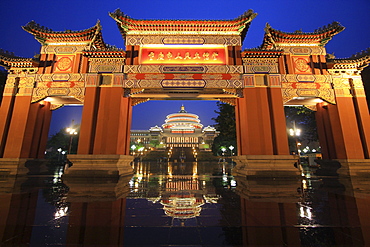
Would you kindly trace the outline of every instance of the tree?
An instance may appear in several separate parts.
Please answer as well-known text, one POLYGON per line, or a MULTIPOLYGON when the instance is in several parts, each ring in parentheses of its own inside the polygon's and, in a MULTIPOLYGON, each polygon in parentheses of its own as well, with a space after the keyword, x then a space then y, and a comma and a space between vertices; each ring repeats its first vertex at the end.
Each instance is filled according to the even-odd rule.
POLYGON ((160 144, 160 141, 156 139, 152 139, 150 142, 151 146, 155 148, 156 147, 160 144))
MULTIPOLYGON (((235 107, 228 104, 217 102, 218 111, 214 111, 219 115, 215 118, 211 118, 217 123, 214 126, 220 133, 214 140, 212 147, 212 150, 215 155, 221 154, 220 148, 223 146, 228 147, 232 145, 236 148, 236 130, 235 107)), ((233 152, 237 152, 235 148, 233 152)))
MULTIPOLYGON (((299 141, 305 141, 307 145, 314 142, 318 142, 317 128, 315 116, 315 112, 305 107, 284 107, 286 119, 286 125, 288 129, 293 128, 294 122, 297 128, 301 129, 301 135, 302 136, 298 137, 299 141)), ((289 145, 291 148, 291 150, 296 150, 295 143, 295 138, 290 136, 289 137, 289 145)))
MULTIPOLYGON (((53 135, 48 139, 47 146, 48 157, 50 158, 54 158, 59 155, 57 150, 60 148, 64 151, 68 151, 69 146, 71 150, 71 154, 76 154, 77 152, 77 148, 79 136, 79 131, 77 131, 77 135, 73 135, 71 140, 71 135, 67 134, 66 128, 61 128, 60 131, 53 135)), ((79 129, 79 126, 75 125, 73 129, 79 129)))

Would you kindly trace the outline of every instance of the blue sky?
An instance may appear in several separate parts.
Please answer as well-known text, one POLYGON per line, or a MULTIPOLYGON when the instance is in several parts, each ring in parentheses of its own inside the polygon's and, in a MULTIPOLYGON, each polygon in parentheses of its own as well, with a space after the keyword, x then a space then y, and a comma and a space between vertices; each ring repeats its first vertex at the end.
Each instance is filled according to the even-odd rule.
MULTIPOLYGON (((258 15, 252 22, 242 48, 251 48, 259 46, 262 42, 265 24, 268 22, 273 28, 288 32, 299 30, 306 32, 311 32, 336 20, 347 28, 341 33, 335 36, 326 46, 328 53, 333 53, 340 58, 348 57, 355 53, 370 47, 370 34, 368 25, 370 21, 370 0, 354 0, 350 1, 338 0, 283 0, 279 1, 261 0, 248 1, 232 0, 189 0, 185 1, 181 0, 137 0, 113 1, 77 0, 52 1, 36 0, 32 1, 20 0, 3 2, 0 11, 0 48, 13 52, 18 56, 31 57, 40 52, 40 44, 30 35, 20 27, 32 20, 55 31, 72 30, 81 30, 93 26, 100 19, 103 29, 103 37, 106 43, 124 49, 124 42, 118 30, 116 23, 108 14, 118 8, 127 15, 137 19, 234 19, 249 9, 253 9, 258 15)), ((133 129, 144 129, 154 125, 159 125, 163 123, 165 116, 178 110, 183 103, 190 112, 200 115, 203 125, 214 124, 210 119, 215 116, 215 102, 175 101, 161 101, 159 102, 148 102, 134 107, 133 122, 133 129)), ((58 114, 59 109, 53 115, 52 132, 70 124, 72 117, 78 122, 77 115, 69 116, 69 113, 58 114), (62 118, 54 119, 61 114, 62 118)))

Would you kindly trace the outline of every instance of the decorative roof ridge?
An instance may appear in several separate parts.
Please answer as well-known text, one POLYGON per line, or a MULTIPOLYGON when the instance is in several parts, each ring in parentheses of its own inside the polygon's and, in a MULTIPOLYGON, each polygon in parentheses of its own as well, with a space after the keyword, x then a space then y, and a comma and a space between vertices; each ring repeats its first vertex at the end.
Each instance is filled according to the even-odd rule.
POLYGON ((283 52, 283 49, 264 49, 263 47, 259 46, 258 47, 252 48, 247 48, 242 51, 243 52, 250 52, 248 51, 253 52, 283 52))
POLYGON ((107 45, 107 48, 99 49, 87 49, 83 50, 83 55, 89 57, 118 57, 123 58, 126 56, 126 52, 122 49, 115 46, 107 45))
POLYGON ((10 52, 6 50, 4 50, 0 48, 0 56, 2 56, 10 58, 23 58, 21 57, 17 56, 13 53, 15 52, 10 52))
POLYGON ((100 22, 100 20, 97 20, 97 23, 93 26, 89 28, 75 31, 67 29, 64 31, 54 31, 50 28, 48 28, 37 23, 33 20, 21 27, 28 32, 32 34, 34 34, 34 31, 37 31, 52 34, 64 34, 71 33, 71 34, 75 33, 79 33, 88 31, 97 28, 100 30, 102 29, 100 22))
POLYGON ((15 67, 31 67, 35 66, 39 63, 39 59, 37 57, 31 58, 26 58, 17 56, 12 52, 6 51, 2 49, 0 49, 0 66, 2 66, 6 68, 15 67))
POLYGON ((106 48, 104 49, 100 49, 96 48, 92 49, 86 49, 82 51, 84 52, 126 52, 121 48, 119 48, 113 45, 106 44, 106 48))
POLYGON ((233 19, 219 19, 215 20, 199 19, 139 19, 133 18, 128 15, 123 13, 118 7, 114 12, 110 12, 109 15, 110 16, 114 19, 116 18, 114 17, 121 17, 137 21, 192 21, 211 22, 218 21, 216 22, 231 21, 235 21, 242 20, 248 18, 257 16, 257 13, 256 13, 251 9, 248 10, 239 16, 233 19))
POLYGON ((35 61, 35 62, 39 61, 39 59, 35 57, 33 58, 28 58, 17 56, 12 52, 7 51, 2 49, 0 49, 0 59, 3 58, 5 58, 10 61, 35 61))
POLYGON ((328 61, 340 62, 351 61, 358 61, 365 60, 369 58, 370 58, 370 47, 366 49, 356 53, 349 57, 345 58, 337 58, 333 55, 335 54, 327 54, 326 58, 327 58, 328 61))
POLYGON ((334 69, 343 68, 353 69, 353 68, 361 70, 366 67, 369 66, 370 62, 370 48, 368 48, 364 51, 362 51, 355 54, 350 57, 346 58, 335 58, 334 54, 327 54, 327 63, 332 65, 334 69))
POLYGON ((277 43, 288 43, 297 44, 308 43, 315 44, 319 46, 323 46, 329 42, 332 38, 332 37, 345 29, 339 22, 334 22, 321 28, 317 29, 313 32, 302 32, 302 30, 298 30, 294 32, 285 32, 272 28, 270 24, 266 22, 266 25, 264 29, 265 33, 262 45, 260 46, 264 49, 272 49, 277 47, 277 43))
POLYGON ((48 41, 65 42, 88 42, 90 46, 94 46, 97 48, 105 48, 106 46, 103 40, 101 31, 102 27, 99 20, 97 20, 97 23, 93 26, 87 29, 76 31, 69 30, 61 31, 52 31, 52 29, 47 28, 38 24, 34 21, 29 22, 29 23, 22 27, 25 31, 33 35, 37 41, 38 41, 43 45, 47 45, 48 41))
POLYGON ((214 35, 240 35, 243 41, 251 22, 257 15, 253 10, 248 10, 238 17, 231 20, 165 20, 167 19, 157 20, 150 19, 146 20, 140 19, 135 19, 123 13, 120 9, 116 9, 115 12, 108 13, 116 22, 123 38, 129 33, 130 34, 157 35, 162 33, 169 34, 186 34, 197 35, 201 34, 214 35))
POLYGON ((314 35, 323 34, 329 32, 334 32, 336 33, 332 35, 334 35, 344 30, 346 28, 339 23, 340 22, 333 21, 333 22, 327 25, 325 25, 322 27, 316 29, 312 32, 304 32, 301 30, 297 30, 293 32, 286 32, 276 29, 272 28, 270 24, 268 23, 267 22, 264 30, 266 31, 264 32, 271 32, 271 31, 289 35, 296 35, 301 36, 310 35, 314 35))
POLYGON ((244 49, 242 52, 242 57, 246 58, 247 57, 264 57, 266 58, 279 57, 283 54, 283 50, 281 49, 264 49, 261 47, 258 47, 254 48, 244 49))

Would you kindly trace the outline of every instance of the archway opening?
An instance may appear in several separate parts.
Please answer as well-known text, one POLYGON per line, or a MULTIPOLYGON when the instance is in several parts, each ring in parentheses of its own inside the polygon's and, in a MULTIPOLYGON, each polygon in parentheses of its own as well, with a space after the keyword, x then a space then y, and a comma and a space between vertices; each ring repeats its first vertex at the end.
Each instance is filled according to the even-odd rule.
POLYGON ((219 132, 212 126, 216 124, 213 119, 219 115, 215 112, 218 108, 215 100, 210 100, 153 100, 134 106, 133 108, 130 138, 130 153, 139 158, 151 151, 152 155, 157 154, 157 159, 163 158, 178 161, 185 159, 189 161, 198 158, 199 152, 211 154, 213 141, 219 132))
POLYGON ((62 160, 68 154, 76 154, 77 152, 78 143, 80 131, 81 118, 82 114, 83 106, 77 102, 73 101, 71 102, 61 102, 62 99, 54 97, 45 100, 49 101, 53 104, 52 107, 56 108, 52 113, 45 154, 45 158, 57 159, 62 160), (57 102, 62 103, 64 104, 57 104, 57 102))

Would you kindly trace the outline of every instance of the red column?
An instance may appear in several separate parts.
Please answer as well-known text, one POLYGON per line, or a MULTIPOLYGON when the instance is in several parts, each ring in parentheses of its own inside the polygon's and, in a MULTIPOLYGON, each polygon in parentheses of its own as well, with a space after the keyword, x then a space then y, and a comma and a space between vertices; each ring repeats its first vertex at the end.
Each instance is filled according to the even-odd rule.
POLYGON ((46 141, 45 133, 48 132, 51 117, 50 112, 46 113, 47 116, 43 117, 44 112, 50 111, 48 105, 43 111, 42 108, 46 106, 38 103, 31 104, 31 96, 16 96, 11 120, 10 122, 9 129, 4 151, 3 158, 38 158, 39 152, 43 152, 46 150, 38 150, 41 146, 45 147, 46 141), (35 145, 39 146, 35 150, 35 145), (37 126, 41 124, 43 127, 37 126), (34 147, 33 153, 31 151, 34 147), (42 139, 44 143, 41 142, 42 139))
MULTIPOLYGON (((329 112, 331 108, 336 108, 336 111, 334 111, 334 114, 338 114, 339 123, 341 128, 341 133, 334 132, 334 140, 337 135, 339 140, 343 140, 343 144, 337 146, 343 146, 345 153, 337 151, 337 158, 340 159, 346 158, 349 159, 364 159, 364 155, 361 141, 360 136, 358 129, 358 123, 356 117, 352 97, 337 97, 336 99, 337 105, 329 105, 329 112)), ((332 122, 331 120, 332 126, 336 124, 333 120, 332 122)), ((336 139, 334 143, 337 143, 336 139)))
POLYGON ((82 115, 80 132, 78 148, 78 154, 92 154, 93 150, 95 134, 96 122, 97 114, 99 106, 99 96, 100 88, 94 87, 89 87, 85 89, 85 97, 82 115))
POLYGON ((327 111, 327 107, 326 103, 321 103, 317 104, 317 110, 315 115, 316 119, 318 136, 320 141, 321 151, 323 159, 334 159, 336 156, 336 152, 333 137, 332 131, 329 118, 327 111))
POLYGON ((269 102, 271 117, 271 126, 272 132, 273 150, 275 155, 289 155, 289 147, 286 129, 286 123, 281 88, 269 88, 269 102))
POLYGON ((318 111, 318 131, 321 145, 324 146, 324 158, 335 159, 365 159, 364 151, 360 135, 359 126, 356 115, 352 97, 336 97, 336 105, 330 105, 332 104, 325 105, 319 104, 318 111))
POLYGON ((241 140, 242 136, 241 132, 241 128, 240 123, 241 125, 240 116, 240 100, 242 99, 238 98, 236 102, 237 102, 235 106, 235 114, 236 126, 237 146, 238 154, 236 155, 242 155, 240 154, 244 152, 240 151, 243 149, 241 140))
POLYGON ((50 109, 50 102, 42 102, 42 103, 38 109, 38 112, 36 118, 35 125, 33 133, 33 137, 32 144, 30 148, 30 153, 29 157, 40 158, 44 158, 48 136, 51 118, 52 112, 50 109))
POLYGON ((93 154, 126 154, 128 151, 127 139, 129 139, 129 130, 131 122, 131 107, 130 100, 123 97, 123 88, 101 88, 99 103, 99 110, 97 115, 97 119, 93 152, 93 154))
POLYGON ((246 112, 246 99, 244 98, 241 98, 237 99, 236 115, 235 114, 236 120, 237 139, 238 147, 238 155, 240 155, 247 154, 249 150, 249 146, 247 129, 247 124, 248 124, 246 120, 247 119, 246 112))
POLYGON ((127 98, 123 97, 122 96, 121 101, 120 122, 119 120, 120 125, 118 135, 119 137, 117 147, 117 154, 120 154, 129 155, 130 147, 130 133, 131 127, 132 113, 131 98, 127 98))
POLYGON ((245 88, 243 91, 243 98, 238 99, 239 116, 240 136, 239 135, 241 146, 240 155, 273 155, 272 135, 271 128, 271 121, 267 89, 264 87, 258 87, 254 88, 245 88))
POLYGON ((2 157, 4 151, 7 138, 12 114, 14 104, 15 96, 4 96, 2 100, 2 103, 0 109, 0 157, 2 157))
POLYGON ((364 155, 366 159, 370 159, 370 117, 366 97, 354 97, 353 100, 354 102, 355 112, 358 123, 359 132, 363 148, 364 155))

